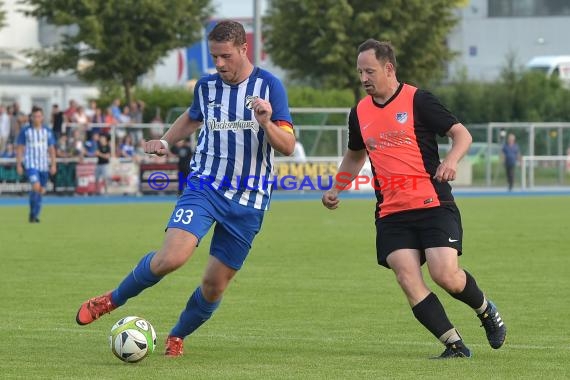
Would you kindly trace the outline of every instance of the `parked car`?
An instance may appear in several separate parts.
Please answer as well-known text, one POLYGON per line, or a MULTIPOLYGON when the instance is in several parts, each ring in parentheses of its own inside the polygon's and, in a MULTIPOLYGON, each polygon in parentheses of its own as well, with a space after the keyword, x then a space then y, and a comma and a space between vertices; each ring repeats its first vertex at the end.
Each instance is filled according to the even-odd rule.
POLYGON ((558 77, 565 86, 570 86, 570 55, 561 56, 538 56, 531 59, 526 65, 527 70, 541 72, 550 77, 558 77))

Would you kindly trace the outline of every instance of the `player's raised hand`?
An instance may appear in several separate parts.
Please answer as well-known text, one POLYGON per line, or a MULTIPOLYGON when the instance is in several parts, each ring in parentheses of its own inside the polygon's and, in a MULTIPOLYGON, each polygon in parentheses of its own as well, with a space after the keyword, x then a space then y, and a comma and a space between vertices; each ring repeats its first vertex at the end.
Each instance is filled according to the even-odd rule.
POLYGON ((149 140, 144 143, 144 149, 145 153, 150 154, 154 154, 158 156, 163 156, 167 154, 168 154, 168 150, 161 140, 149 140))
POLYGON ((272 108, 269 102, 265 100, 260 98, 256 98, 252 103, 252 110, 254 111, 254 115, 259 124, 263 127, 268 121, 269 123, 272 113, 272 108))

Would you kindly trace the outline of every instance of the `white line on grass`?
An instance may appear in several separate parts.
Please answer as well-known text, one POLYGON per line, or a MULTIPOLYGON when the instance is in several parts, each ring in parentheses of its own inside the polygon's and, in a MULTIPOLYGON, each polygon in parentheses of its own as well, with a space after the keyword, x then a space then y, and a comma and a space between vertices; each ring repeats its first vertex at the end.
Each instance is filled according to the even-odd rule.
MULTIPOLYGON (((212 340, 219 339, 241 341, 245 338, 255 340, 262 340, 265 342, 272 340, 282 341, 283 340, 314 342, 337 342, 346 341, 346 339, 338 338, 337 339, 329 337, 324 338, 312 337, 291 337, 260 335, 249 335, 207 334, 200 337, 212 340)), ((5 330, 24 330, 32 332, 48 332, 53 331, 69 333, 92 334, 101 334, 99 330, 80 328, 64 328, 60 327, 50 328, 23 328, 19 326, 15 328, 9 328, 5 327, 0 327, 0 331, 5 330)), ((514 349, 527 350, 550 350, 555 349, 570 350, 570 345, 555 346, 519 344, 513 344, 506 342, 505 347, 514 349)), ((385 341, 387 344, 394 345, 432 346, 434 342, 402 341, 385 341)), ((479 347, 487 347, 487 344, 471 343, 468 346, 479 347)), ((162 336, 167 336, 169 332, 161 331, 157 331, 157 335, 162 336)))

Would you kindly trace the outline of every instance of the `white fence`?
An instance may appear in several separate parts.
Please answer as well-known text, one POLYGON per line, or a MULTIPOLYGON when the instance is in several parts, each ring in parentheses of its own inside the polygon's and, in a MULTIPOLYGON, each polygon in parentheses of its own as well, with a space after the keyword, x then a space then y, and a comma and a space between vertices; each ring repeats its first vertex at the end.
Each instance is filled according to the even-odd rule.
POLYGON ((564 155, 558 155, 556 156, 523 156, 521 160, 521 188, 524 190, 529 189, 533 189, 537 186, 536 179, 536 171, 541 170, 539 171, 546 172, 541 175, 541 179, 542 179, 538 185, 547 186, 557 185, 558 186, 567 186, 568 184, 567 178, 570 172, 570 156, 564 155))
MULTIPOLYGON (((474 148, 484 145, 483 153, 479 152, 477 156, 467 156, 464 160, 463 170, 470 169, 465 175, 471 178, 462 178, 460 185, 466 185, 492 187, 505 185, 504 168, 501 159, 500 149, 508 133, 514 133, 523 155, 530 157, 565 157, 570 151, 570 123, 492 123, 466 126, 474 136, 474 148)), ((308 160, 326 157, 342 157, 347 147, 347 124, 349 108, 291 108, 298 140, 302 143, 308 160)), ((138 131, 136 136, 142 136, 142 131, 149 130, 154 134, 160 134, 168 128, 168 124, 155 123, 151 124, 119 124, 111 127, 111 146, 114 150, 120 137, 126 131, 138 131)), ((526 177, 525 189, 531 186, 532 175, 529 171, 528 162, 524 173, 526 177)), ((558 181, 556 185, 567 185, 566 181, 558 181)), ((93 124, 88 127, 105 127, 101 124, 93 124)), ((77 125, 68 125, 68 127, 77 128, 77 125)), ((288 157, 283 157, 284 160, 294 160, 288 157)), ((444 138, 438 141, 445 143, 444 138)), ((145 132, 146 137, 150 134, 145 132)), ((545 158, 546 161, 552 158, 545 158)))

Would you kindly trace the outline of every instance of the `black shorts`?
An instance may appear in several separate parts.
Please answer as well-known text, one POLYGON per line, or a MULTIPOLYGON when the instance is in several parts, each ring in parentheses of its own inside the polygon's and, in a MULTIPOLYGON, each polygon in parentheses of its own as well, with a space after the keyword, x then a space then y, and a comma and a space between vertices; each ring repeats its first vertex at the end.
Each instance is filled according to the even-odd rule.
POLYGON ((458 255, 462 255, 462 237, 463 233, 460 212, 454 203, 426 209, 408 211, 392 214, 376 220, 376 228, 377 232, 376 243, 378 264, 390 268, 386 260, 388 255, 392 252, 399 249, 416 249, 421 251, 421 264, 425 263, 425 249, 435 247, 450 247, 457 250, 458 255))

